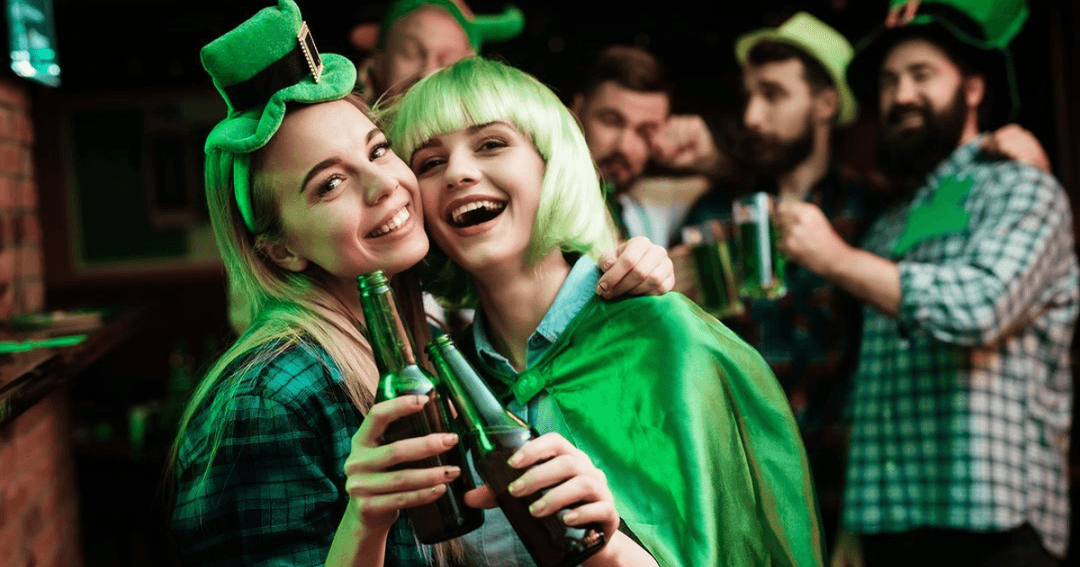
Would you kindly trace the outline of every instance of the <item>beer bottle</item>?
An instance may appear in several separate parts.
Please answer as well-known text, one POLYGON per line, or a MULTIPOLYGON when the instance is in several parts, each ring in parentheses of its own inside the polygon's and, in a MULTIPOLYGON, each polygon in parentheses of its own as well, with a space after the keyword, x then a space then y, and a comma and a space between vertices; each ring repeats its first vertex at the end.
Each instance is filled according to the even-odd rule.
MULTIPOLYGON (((377 271, 357 277, 361 306, 368 328, 368 336, 380 375, 375 401, 379 402, 405 395, 428 395, 429 400, 424 409, 417 413, 400 418, 389 425, 383 439, 386 443, 436 433, 452 432, 446 406, 436 390, 434 377, 417 364, 412 343, 397 310, 393 292, 383 272, 377 271)), ((447 485, 447 490, 438 500, 422 506, 405 509, 403 513, 410 523, 418 542, 431 544, 457 537, 478 528, 483 523, 483 511, 464 504, 463 494, 474 487, 465 462, 464 443, 460 442, 457 446, 437 456, 396 466, 394 470, 448 466, 458 466, 462 472, 459 477, 447 485)))
POLYGON ((494 493, 499 506, 536 563, 540 567, 569 567, 577 565, 602 548, 606 540, 601 525, 567 526, 561 520, 567 509, 543 518, 533 517, 527 508, 547 491, 542 491, 523 497, 510 496, 508 486, 526 471, 510 467, 507 460, 538 433, 502 405, 446 335, 437 337, 427 344, 427 350, 444 387, 455 405, 480 475, 494 493))

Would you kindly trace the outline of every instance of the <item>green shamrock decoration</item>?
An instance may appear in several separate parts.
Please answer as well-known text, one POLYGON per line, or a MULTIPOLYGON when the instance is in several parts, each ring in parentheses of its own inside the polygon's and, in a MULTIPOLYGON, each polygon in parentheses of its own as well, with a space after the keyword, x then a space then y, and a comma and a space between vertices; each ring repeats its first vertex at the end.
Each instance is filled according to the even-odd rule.
POLYGON ((969 177, 959 179, 952 177, 942 181, 936 189, 931 202, 914 208, 910 213, 903 233, 897 241, 894 252, 899 257, 920 241, 936 236, 960 233, 969 223, 969 214, 961 207, 975 180, 969 177))

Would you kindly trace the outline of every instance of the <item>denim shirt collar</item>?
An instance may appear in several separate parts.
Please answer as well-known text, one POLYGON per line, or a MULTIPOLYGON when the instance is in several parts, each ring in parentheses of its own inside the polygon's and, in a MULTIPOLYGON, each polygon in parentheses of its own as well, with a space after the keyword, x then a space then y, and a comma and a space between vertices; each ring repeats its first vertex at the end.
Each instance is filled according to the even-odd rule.
MULTIPOLYGON (((529 337, 526 359, 526 367, 531 366, 561 335, 573 319, 593 296, 600 276, 599 269, 591 258, 583 254, 578 258, 560 289, 554 301, 535 331, 529 337)), ((509 360, 497 351, 490 340, 485 317, 482 309, 478 307, 472 328, 473 337, 480 361, 497 375, 513 375, 517 374, 509 360)))

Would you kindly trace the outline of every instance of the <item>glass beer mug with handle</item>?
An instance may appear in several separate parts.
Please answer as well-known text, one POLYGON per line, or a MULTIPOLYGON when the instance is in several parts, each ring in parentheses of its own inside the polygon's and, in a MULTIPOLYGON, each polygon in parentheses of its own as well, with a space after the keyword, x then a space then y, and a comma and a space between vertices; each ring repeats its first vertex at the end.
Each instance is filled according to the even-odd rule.
POLYGON ((695 269, 694 273, 699 297, 697 302, 707 312, 721 319, 742 314, 745 310, 740 294, 736 259, 730 246, 732 229, 730 222, 726 223, 715 218, 700 225, 683 227, 682 232, 683 241, 690 249, 695 269))
MULTIPOLYGON (((377 271, 357 277, 361 307, 367 324, 368 336, 380 374, 375 403, 406 395, 428 395, 429 400, 425 408, 418 413, 403 417, 390 424, 383 438, 386 443, 436 433, 452 432, 445 402, 435 388, 435 378, 417 364, 413 345, 397 310, 393 292, 383 272, 377 271)), ((417 507, 405 509, 403 513, 410 523, 418 541, 425 544, 441 542, 467 533, 479 527, 483 521, 483 511, 464 504, 464 494, 474 487, 465 465, 464 446, 460 443, 441 455, 400 465, 394 469, 458 466, 463 473, 447 485, 447 490, 437 501, 417 507)))
POLYGON ((440 387, 445 387, 457 410, 480 475, 494 493, 498 504, 526 548, 539 567, 571 567, 579 564, 602 548, 606 540, 600 525, 566 526, 561 519, 566 510, 543 518, 533 517, 528 507, 543 495, 544 490, 521 498, 509 495, 508 486, 526 471, 510 467, 507 460, 538 433, 502 405, 449 338, 445 335, 437 337, 427 344, 427 351, 441 379, 440 387))
POLYGON ((734 222, 738 228, 739 256, 741 271, 741 295, 748 298, 761 299, 776 299, 786 295, 785 271, 786 259, 778 252, 776 242, 777 238, 776 229, 772 219, 776 201, 767 192, 757 192, 735 200, 732 207, 734 222))

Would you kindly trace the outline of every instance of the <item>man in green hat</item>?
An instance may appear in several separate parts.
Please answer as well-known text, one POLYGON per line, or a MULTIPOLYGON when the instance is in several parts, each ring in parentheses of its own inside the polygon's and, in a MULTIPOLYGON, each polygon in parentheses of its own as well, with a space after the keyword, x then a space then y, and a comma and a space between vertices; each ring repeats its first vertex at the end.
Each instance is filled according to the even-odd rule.
POLYGON ((372 24, 360 24, 350 36, 355 47, 364 51, 373 51, 373 56, 358 65, 357 89, 370 105, 385 96, 399 94, 424 76, 466 57, 479 53, 484 42, 506 41, 520 34, 524 26, 523 14, 517 7, 509 6, 499 15, 475 15, 462 0, 396 0, 391 3, 376 30, 372 24))
POLYGON ((1066 552, 1069 529, 1067 456, 1070 440, 1072 389, 1070 350, 1080 298, 1080 282, 1069 201, 1059 183, 1043 169, 986 155, 981 149, 988 129, 1011 119, 1017 107, 1008 45, 1027 13, 1024 1, 922 1, 911 16, 875 31, 861 47, 847 73, 856 95, 879 110, 881 162, 897 193, 894 205, 872 224, 860 250, 843 241, 814 207, 793 206, 782 210, 780 248, 793 260, 841 286, 865 303, 860 357, 848 406, 852 429, 846 467, 840 536, 832 565, 1055 565, 1066 552))
MULTIPOLYGON (((735 41, 735 55, 742 72, 742 87, 746 94, 742 127, 746 148, 738 153, 746 168, 754 172, 746 186, 735 187, 723 182, 699 199, 684 222, 690 227, 715 219, 732 220, 731 198, 748 191, 766 191, 778 199, 813 203, 820 208, 848 243, 857 243, 874 212, 867 189, 849 175, 841 174, 831 152, 834 130, 852 123, 858 108, 844 75, 855 50, 842 34, 807 12, 799 12, 777 27, 769 27, 745 33, 735 41)), ((839 426, 840 410, 857 354, 860 307, 853 298, 819 276, 790 262, 784 273, 789 293, 781 300, 748 300, 743 314, 723 319, 725 323, 762 353, 784 387, 800 424, 812 466, 824 524, 831 532, 837 524, 844 444, 839 426)), ((676 278, 676 289, 696 299, 695 277, 676 278)), ((670 253, 678 266, 690 266, 687 248, 678 246, 670 253)))

